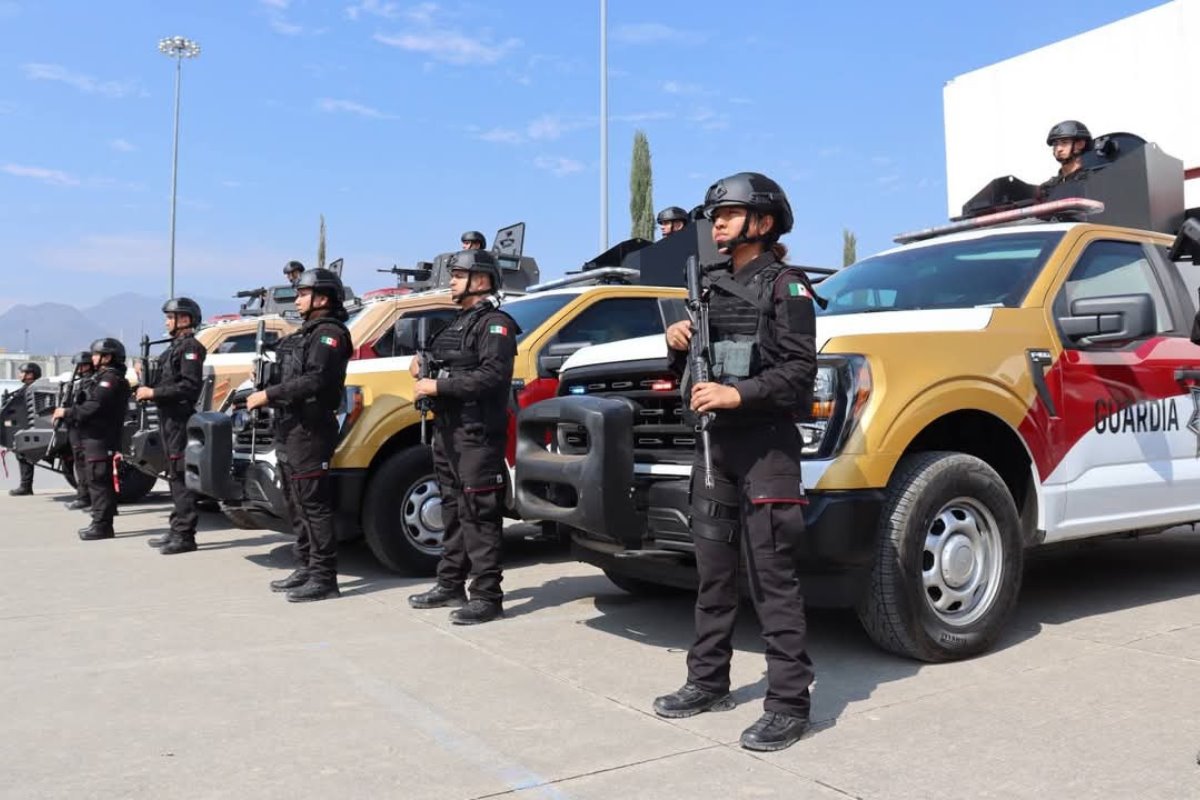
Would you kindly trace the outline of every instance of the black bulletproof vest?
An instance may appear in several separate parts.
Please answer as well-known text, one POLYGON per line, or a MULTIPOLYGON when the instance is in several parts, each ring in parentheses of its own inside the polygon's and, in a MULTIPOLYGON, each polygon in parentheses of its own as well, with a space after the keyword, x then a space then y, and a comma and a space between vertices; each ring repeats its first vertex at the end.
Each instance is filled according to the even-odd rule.
MULTIPOLYGON (((184 354, 183 345, 193 337, 191 333, 171 339, 171 343, 165 351, 159 355, 158 360, 159 365, 158 374, 160 383, 172 383, 176 381, 181 373, 184 354)), ((198 398, 181 398, 166 402, 156 400, 156 405, 164 416, 176 419, 185 420, 190 417, 198 398)))
MULTIPOLYGON (((276 352, 281 383, 303 375, 309 349, 313 342, 323 335, 331 335, 336 332, 330 328, 335 328, 343 334, 348 342, 350 338, 349 331, 342 322, 332 317, 321 317, 305 323, 299 331, 286 337, 279 342, 276 352)), ((332 382, 328 385, 321 387, 315 396, 304 404, 307 410, 326 412, 336 412, 341 405, 342 397, 342 389, 338 382, 332 382)), ((293 408, 292 411, 299 412, 300 408, 293 408)))
POLYGON ((731 273, 722 271, 711 281, 709 289, 709 317, 710 337, 713 345, 714 379, 720 382, 742 380, 757 375, 763 368, 760 342, 762 337, 769 335, 770 327, 767 323, 773 313, 772 296, 775 279, 788 267, 778 262, 761 269, 750 281, 748 285, 736 285, 731 273))
POLYGON ((457 369, 466 370, 478 367, 480 361, 477 351, 464 349, 468 334, 484 313, 495 309, 496 305, 483 300, 470 309, 457 315, 454 320, 437 335, 431 344, 430 348, 434 361, 451 372, 457 369))

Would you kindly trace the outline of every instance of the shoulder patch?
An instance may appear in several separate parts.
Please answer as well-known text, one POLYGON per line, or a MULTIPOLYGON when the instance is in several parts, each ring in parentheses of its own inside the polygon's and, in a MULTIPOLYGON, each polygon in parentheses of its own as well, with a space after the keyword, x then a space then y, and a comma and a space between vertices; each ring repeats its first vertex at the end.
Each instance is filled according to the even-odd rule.
POLYGON ((811 296, 806 286, 801 281, 792 281, 787 284, 787 293, 789 297, 811 297, 811 296))
POLYGON ((335 337, 331 336, 321 336, 319 340, 320 343, 332 347, 337 346, 338 341, 335 337))
POLYGON ((99 386, 106 388, 108 388, 112 385, 110 381, 106 380, 103 380, 99 381, 99 386))
POLYGON ((184 355, 185 360, 198 360, 198 353, 193 351, 191 352, 186 352, 184 355))
POLYGON ((508 327, 503 324, 491 324, 488 329, 488 334, 508 335, 508 327))

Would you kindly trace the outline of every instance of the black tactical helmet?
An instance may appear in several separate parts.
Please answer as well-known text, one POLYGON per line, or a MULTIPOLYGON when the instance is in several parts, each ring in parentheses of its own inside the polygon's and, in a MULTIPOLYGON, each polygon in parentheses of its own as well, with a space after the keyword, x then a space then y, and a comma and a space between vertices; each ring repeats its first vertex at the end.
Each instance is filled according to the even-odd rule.
POLYGON ((493 253, 485 250, 464 250, 453 254, 448 263, 448 268, 451 272, 455 270, 466 270, 470 272, 481 272, 491 276, 493 289, 501 289, 502 279, 501 271, 493 253))
POLYGON ((461 237, 461 241, 463 244, 478 243, 479 247, 481 250, 486 248, 486 237, 479 231, 470 230, 463 233, 461 237))
POLYGON ((1064 139, 1085 139, 1090 147, 1092 142, 1092 137, 1087 127, 1081 122, 1074 120, 1065 120, 1052 127, 1047 137, 1046 145, 1053 145, 1056 141, 1064 139))
POLYGON ((109 337, 94 340, 90 349, 92 354, 109 355, 113 356, 113 361, 119 363, 124 362, 126 358, 126 352, 124 346, 119 340, 109 337))
POLYGON ((200 305, 195 301, 186 297, 176 297, 168 300, 162 307, 163 314, 185 314, 189 316, 193 326, 199 325, 202 315, 200 305))
POLYGON ((81 351, 74 356, 73 365, 77 367, 87 365, 91 365, 91 353, 88 351, 81 351))
POLYGON ((747 207, 762 214, 771 214, 775 223, 768 238, 777 238, 787 233, 792 229, 794 218, 787 196, 776 182, 762 174, 753 172, 742 172, 719 180, 708 189, 705 196, 704 215, 710 220, 718 207, 733 206, 747 207))
POLYGON ((324 294, 340 305, 344 300, 344 288, 340 277, 333 271, 321 268, 305 270, 296 283, 296 289, 310 288, 314 293, 324 294))
POLYGON ((42 371, 41 366, 33 362, 22 363, 19 369, 19 373, 32 373, 35 379, 40 379, 42 376, 42 371))
POLYGON ((687 211, 682 208, 675 206, 670 206, 658 213, 656 220, 659 225, 677 221, 687 223, 690 219, 687 211))
POLYGON ((286 263, 283 269, 283 275, 288 276, 295 272, 303 272, 305 269, 304 265, 299 261, 291 260, 286 263))

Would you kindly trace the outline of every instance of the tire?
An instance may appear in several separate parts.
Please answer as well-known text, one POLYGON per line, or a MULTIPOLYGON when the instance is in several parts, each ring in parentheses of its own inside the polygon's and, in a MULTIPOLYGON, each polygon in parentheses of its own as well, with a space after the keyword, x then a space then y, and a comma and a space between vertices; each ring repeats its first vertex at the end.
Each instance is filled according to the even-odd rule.
POLYGON ((221 503, 220 510, 228 520, 235 528, 243 530, 259 530, 265 527, 250 511, 240 507, 228 506, 221 503))
POLYGON ((610 569, 604 569, 604 574, 617 587, 630 594, 643 597, 659 597, 680 594, 684 591, 675 587, 632 577, 610 569))
POLYGON ((151 476, 122 461, 119 468, 119 481, 120 489, 117 498, 119 504, 135 503, 145 498, 153 488, 158 479, 157 476, 151 476))
POLYGON ((78 483, 74 469, 74 459, 62 459, 59 463, 60 470, 64 478, 73 489, 78 489, 78 483))
POLYGON ((440 494, 434 474, 431 450, 425 446, 412 446, 390 456, 372 475, 365 493, 362 524, 364 537, 369 548, 383 566, 398 573, 426 577, 434 575, 442 550, 442 528, 440 508, 440 494))
POLYGON ((890 483, 881 516, 879 544, 869 586, 857 607, 858 615, 871 640, 887 651, 923 661, 938 662, 967 658, 986 651, 998 636, 1015 606, 1023 571, 1023 548, 1020 521, 1012 495, 996 471, 976 457, 951 452, 925 452, 902 458, 890 483))

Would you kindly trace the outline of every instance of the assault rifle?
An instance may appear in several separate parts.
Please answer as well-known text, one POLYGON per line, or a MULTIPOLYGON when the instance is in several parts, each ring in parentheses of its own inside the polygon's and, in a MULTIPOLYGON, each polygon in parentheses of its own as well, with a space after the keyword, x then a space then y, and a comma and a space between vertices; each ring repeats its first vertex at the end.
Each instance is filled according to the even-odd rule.
MULTIPOLYGON (((140 348, 142 367, 138 385, 153 388, 158 382, 161 376, 157 359, 151 359, 149 354, 151 346, 171 342, 170 338, 152 340, 144 333, 140 342, 140 348)), ((148 416, 149 404, 153 401, 140 401, 139 406, 139 412, 138 431, 146 431, 149 427, 148 416)))
POLYGON ((375 270, 381 273, 389 273, 395 275, 398 287, 418 287, 429 282, 433 274, 433 264, 428 262, 418 262, 416 268, 405 268, 394 266, 375 270))
MULTIPOLYGON (((76 394, 75 388, 79 377, 80 365, 75 365, 69 382, 59 385, 57 392, 55 408, 69 408, 73 406, 76 394)), ((47 447, 47 454, 53 454, 56 449, 58 434, 63 422, 61 419, 53 421, 51 435, 47 447)))
POLYGON ((244 298, 257 298, 265 296, 267 290, 264 286, 259 288, 247 290, 239 291, 235 294, 235 298, 239 299, 244 298))
MULTIPOLYGON (((432 377, 434 373, 434 367, 429 349, 430 339, 430 317, 422 316, 417 321, 417 341, 416 353, 419 363, 418 379, 424 379, 432 377)), ((417 398, 415 405, 420 414, 420 440, 423 445, 427 443, 427 419, 433 405, 431 397, 423 395, 417 398)))
MULTIPOLYGON (((253 379, 254 391, 260 391, 266 389, 270 381, 271 364, 265 356, 266 322, 260 319, 257 324, 255 338, 255 353, 253 379)), ((259 418, 259 408, 249 411, 251 431, 250 461, 254 463, 256 455, 256 437, 259 418)))
MULTIPOLYGON (((691 386, 711 381, 711 350, 708 302, 702 296, 701 269, 696 255, 690 255, 686 260, 687 306, 691 318, 692 330, 689 346, 688 367, 691 378, 691 386)), ((701 436, 705 486, 711 489, 714 485, 709 428, 714 417, 713 412, 698 413, 696 428, 701 436)), ((684 396, 685 406, 690 407, 690 397, 684 396)))

